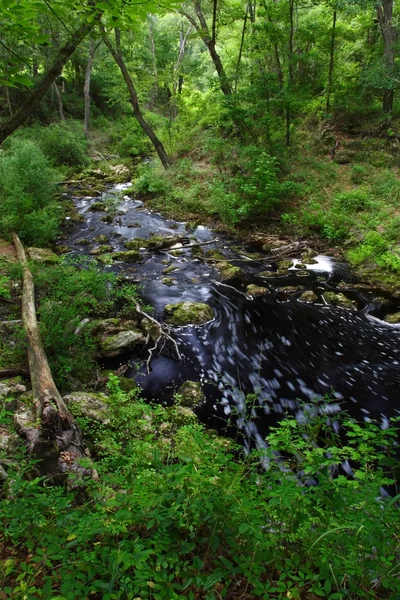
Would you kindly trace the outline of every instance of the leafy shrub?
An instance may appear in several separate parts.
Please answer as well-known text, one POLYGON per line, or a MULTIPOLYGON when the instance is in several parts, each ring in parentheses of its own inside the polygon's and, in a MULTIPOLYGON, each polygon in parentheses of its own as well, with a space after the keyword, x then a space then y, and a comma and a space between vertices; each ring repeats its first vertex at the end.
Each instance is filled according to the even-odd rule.
POLYGON ((88 144, 84 134, 82 124, 74 121, 65 121, 52 124, 45 128, 40 128, 39 144, 45 154, 48 158, 55 166, 84 167, 88 165, 90 161, 88 154, 88 144))
POLYGON ((33 142, 16 138, 10 145, 8 150, 0 155, 0 191, 2 198, 0 206, 0 235, 9 236, 13 231, 17 232, 23 241, 31 245, 45 245, 54 238, 57 232, 60 216, 60 210, 53 198, 58 177, 57 173, 51 166, 38 145, 33 142))
POLYGON ((0 274, 0 297, 2 298, 9 299, 11 298, 10 285, 10 281, 9 277, 0 274))
POLYGON ((345 191, 335 195, 335 205, 342 210, 349 212, 357 212, 363 210, 369 206, 371 199, 367 191, 361 188, 345 191))
POLYGON ((348 252, 349 259, 355 264, 360 264, 367 261, 370 261, 385 269, 397 272, 400 272, 400 257, 390 251, 390 243, 383 235, 375 231, 369 231, 366 235, 363 242, 356 248, 348 252))
POLYGON ((51 369, 58 385, 64 387, 70 375, 86 382, 92 373, 96 349, 91 332, 90 324, 86 325, 77 336, 76 330, 84 318, 97 316, 101 309, 102 304, 108 301, 111 295, 109 287, 114 278, 112 274, 101 273, 92 264, 82 268, 78 268, 73 264, 65 264, 49 267, 36 267, 34 277, 38 292, 39 303, 38 314, 40 321, 40 331, 51 369))
POLYGON ((284 598, 321 597, 333 600, 344 598, 394 598, 400 594, 400 583, 393 573, 398 567, 398 531, 400 524, 397 498, 380 498, 380 487, 392 484, 399 466, 394 454, 397 432, 394 424, 384 431, 375 423, 360 424, 345 417, 338 417, 347 440, 343 444, 323 417, 310 417, 302 424, 289 418, 271 431, 268 440, 270 450, 263 451, 262 458, 269 461, 269 469, 261 471, 259 453, 238 461, 234 444, 209 434, 198 424, 178 426, 165 408, 147 406, 134 390, 130 395, 122 392, 113 376, 109 384, 109 424, 105 426, 78 415, 79 422, 96 450, 99 481, 88 481, 89 501, 77 507, 72 493, 43 485, 40 480, 25 477, 30 465, 23 456, 9 466, 9 493, 0 504, 0 537, 10 553, 2 563, 3 589, 6 597, 73 600, 97 595, 107 600, 133 598, 165 600, 236 597, 284 598), (353 467, 353 478, 338 474, 338 465, 349 460, 353 467), (318 486, 307 485, 311 477, 318 479, 318 486))
POLYGON ((400 180, 393 170, 384 169, 375 176, 371 184, 372 190, 375 196, 379 199, 385 200, 392 205, 398 205, 400 202, 400 180))
POLYGON ((350 179, 352 183, 357 184, 362 184, 368 176, 368 170, 366 166, 356 164, 351 166, 351 172, 350 179))
POLYGON ((164 194, 168 189, 168 183, 164 173, 162 173, 155 168, 149 165, 139 165, 138 172, 139 177, 134 181, 133 188, 137 193, 147 195, 164 194))

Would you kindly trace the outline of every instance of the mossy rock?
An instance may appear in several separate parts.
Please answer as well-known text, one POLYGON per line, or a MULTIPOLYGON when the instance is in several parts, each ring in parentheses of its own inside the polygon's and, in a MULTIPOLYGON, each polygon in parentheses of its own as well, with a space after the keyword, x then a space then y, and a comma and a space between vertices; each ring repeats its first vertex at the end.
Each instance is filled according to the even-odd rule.
POLYGON ((308 290, 304 292, 303 292, 299 298, 299 301, 311 304, 311 303, 315 303, 318 301, 318 297, 312 290, 308 290))
POLYGON ((131 350, 135 347, 141 346, 145 343, 145 338, 142 331, 136 330, 129 330, 127 331, 122 331, 105 339, 100 345, 100 356, 104 358, 112 358, 123 354, 131 350))
POLYGON ((301 263, 297 263, 294 268, 297 269, 306 269, 306 264, 301 263))
POLYGON ((129 250, 134 250, 138 251, 142 246, 142 248, 146 247, 146 241, 141 239, 135 238, 135 239, 125 242, 125 247, 129 250))
POLYGON ((259 272, 259 276, 265 278, 276 278, 278 274, 272 271, 264 271, 260 273, 259 272))
POLYGON ((221 281, 228 281, 233 279, 237 279, 243 276, 243 272, 241 268, 233 265, 228 262, 220 262, 215 265, 215 267, 218 271, 221 277, 221 281))
POLYGON ((284 286, 282 287, 278 287, 277 290, 280 294, 287 295, 301 291, 303 288, 304 290, 303 286, 284 286))
POLYGON ((96 257, 96 260, 105 266, 110 266, 113 262, 113 255, 109 254, 104 254, 96 257))
POLYGON ((109 415, 108 400, 107 395, 100 393, 75 392, 65 396, 64 400, 71 413, 75 416, 84 417, 90 420, 99 422, 105 425, 109 424, 109 415))
POLYGON ((127 224, 127 227, 130 228, 137 228, 141 227, 141 224, 138 222, 135 222, 127 224))
POLYGON ((164 310, 169 316, 167 323, 177 326, 194 325, 201 325, 213 319, 214 315, 213 311, 209 305, 203 303, 189 302, 180 302, 182 303, 169 304, 164 307, 164 310))
POLYGON ((261 297, 266 295, 269 293, 269 289, 264 287, 258 286, 254 284, 250 284, 252 285, 248 285, 246 289, 246 293, 250 296, 255 297, 261 297))
POLYGON ((227 259, 226 258, 222 252, 220 250, 216 249, 209 249, 205 252, 205 256, 210 259, 221 260, 225 261, 227 259))
POLYGON ((286 271, 290 269, 294 266, 294 262, 291 260, 282 260, 277 263, 277 270, 278 274, 282 274, 286 272, 286 271))
POLYGON ((165 277, 161 279, 162 282, 165 286, 170 287, 174 285, 175 285, 176 281, 174 279, 166 277, 165 277))
POLYGON ((140 254, 137 250, 130 250, 126 251, 123 251, 114 253, 112 256, 113 260, 117 260, 129 263, 137 262, 141 261, 142 258, 140 254))
POLYGON ((107 207, 107 205, 103 202, 95 202, 90 206, 90 210, 99 212, 106 211, 107 207))
POLYGON ((323 298, 327 304, 342 308, 349 309, 356 309, 358 304, 354 301, 348 298, 342 293, 328 292, 323 293, 323 298))
POLYGON ((49 265, 58 263, 60 259, 54 252, 49 249, 42 248, 38 248, 30 247, 27 251, 28 258, 33 261, 38 262, 42 264, 47 264, 49 265))
POLYGON ((91 244, 91 241, 87 238, 78 238, 80 239, 76 240, 75 245, 82 245, 87 246, 91 244))
POLYGON ((99 220, 105 223, 110 224, 113 222, 114 217, 110 214, 108 215, 106 215, 99 220))
POLYGON ((153 342, 154 342, 159 338, 161 334, 161 330, 159 325, 148 319, 144 318, 142 319, 140 326, 141 329, 147 337, 148 334, 153 342))
POLYGON ((351 150, 340 150, 335 154, 334 161, 335 163, 343 165, 343 164, 347 164, 351 163, 354 159, 356 154, 356 152, 351 150))
POLYGON ((94 255, 98 255, 103 254, 110 253, 113 251, 113 247, 110 245, 102 245, 89 251, 89 254, 94 255))
POLYGON ((400 312, 396 312, 388 315, 384 318, 384 321, 390 324, 400 324, 400 312))
POLYGON ((172 273, 172 272, 177 270, 177 267, 175 265, 171 265, 169 266, 163 270, 163 274, 168 274, 172 273))
POLYGON ((105 234, 100 234, 94 238, 94 241, 101 244, 107 244, 109 241, 109 237, 105 234))
POLYGON ((180 406, 192 408, 204 402, 205 396, 201 388, 200 382, 187 381, 181 385, 177 392, 179 399, 178 403, 180 406))

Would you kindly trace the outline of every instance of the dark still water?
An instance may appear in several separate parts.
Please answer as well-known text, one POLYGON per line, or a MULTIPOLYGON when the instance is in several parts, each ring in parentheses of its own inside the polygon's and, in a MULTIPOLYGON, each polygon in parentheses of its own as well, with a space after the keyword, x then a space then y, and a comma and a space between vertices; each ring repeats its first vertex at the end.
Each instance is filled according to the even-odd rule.
POLYGON ((246 436, 262 444, 268 426, 290 413, 302 420, 305 409, 333 416, 343 408, 359 419, 377 419, 385 428, 390 417, 400 414, 400 326, 390 325, 381 320, 385 313, 399 310, 398 302, 377 291, 355 287, 347 267, 323 256, 316 257, 316 264, 308 264, 301 270, 292 267, 282 275, 275 274, 276 264, 266 262, 261 255, 246 261, 247 252, 203 227, 187 232, 185 223, 176 223, 144 210, 141 202, 125 197, 121 202, 118 215, 112 223, 103 223, 104 212, 90 211, 91 204, 100 198, 76 198, 77 208, 86 218, 71 230, 67 243, 75 253, 86 253, 97 246, 95 239, 99 234, 106 235, 114 250, 121 250, 128 239, 147 238, 153 234, 192 236, 191 243, 215 240, 203 250, 217 250, 231 263, 241 267, 243 274, 238 280, 222 282, 217 270, 203 258, 199 259, 182 245, 178 256, 167 250, 143 250, 143 262, 133 264, 119 263, 102 267, 117 270, 129 280, 141 283, 143 300, 154 307, 157 319, 164 320, 164 306, 169 303, 187 301, 205 302, 213 308, 215 318, 204 326, 173 327, 171 331, 179 345, 183 361, 177 361, 172 350, 152 360, 151 373, 147 375, 144 366, 137 375, 134 357, 123 357, 133 365, 129 375, 137 377, 145 396, 168 401, 185 380, 201 381, 208 402, 199 409, 200 416, 213 425, 232 414, 246 436), (322 295, 327 291, 341 292, 354 302, 354 308, 348 309, 327 305, 322 295), (252 298, 245 292, 249 283, 265 287, 268 291, 264 297, 252 298), (162 282, 167 262, 175 268, 168 276, 173 282, 169 287, 162 282), (301 294, 311 289, 316 296, 311 304, 300 300, 301 294), (245 399, 247 394, 256 394, 257 398, 249 412, 245 399))

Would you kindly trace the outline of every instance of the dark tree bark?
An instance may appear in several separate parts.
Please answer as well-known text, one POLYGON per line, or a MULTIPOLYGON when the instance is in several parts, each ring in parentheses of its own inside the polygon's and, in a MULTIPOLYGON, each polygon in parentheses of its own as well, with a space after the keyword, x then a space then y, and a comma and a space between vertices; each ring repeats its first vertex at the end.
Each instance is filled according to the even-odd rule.
POLYGON ((29 118, 35 112, 44 96, 50 88, 57 77, 59 77, 64 66, 80 43, 88 33, 92 30, 96 23, 101 18, 99 13, 91 23, 83 23, 79 28, 59 51, 53 62, 35 86, 31 90, 28 98, 16 113, 0 126, 0 144, 29 118))
POLYGON ((225 96, 230 96, 232 92, 226 73, 221 60, 216 50, 216 45, 215 40, 210 32, 205 18, 201 8, 200 0, 195 0, 194 5, 198 21, 190 14, 182 10, 180 12, 186 17, 196 30, 207 48, 216 69, 219 79, 221 92, 223 92, 225 96))
MULTIPOLYGON (((377 13, 384 46, 384 62, 389 74, 393 73, 395 64, 395 48, 397 33, 396 28, 392 21, 393 15, 393 0, 381 0, 381 4, 377 8, 377 13)), ((387 115, 391 115, 393 109, 394 93, 393 87, 384 88, 382 103, 383 110, 387 115)))
POLYGON ((92 71, 95 52, 99 45, 99 43, 95 46, 94 40, 92 38, 89 45, 88 60, 85 74, 84 89, 83 87, 84 97, 84 133, 87 140, 89 136, 90 110, 90 89, 91 75, 92 71))
POLYGON ((336 32, 337 10, 335 9, 333 10, 332 29, 331 33, 330 56, 328 76, 327 92, 326 103, 326 112, 329 113, 330 111, 330 99, 332 88, 333 79, 334 63, 335 39, 336 32))
POLYGON ((102 38, 119 68, 127 86, 134 115, 140 126, 149 138, 151 141, 165 169, 168 169, 170 165, 170 160, 166 152, 162 143, 154 132, 151 126, 147 123, 142 114, 139 103, 137 94, 131 77, 124 62, 121 50, 120 41, 120 33, 119 29, 115 29, 115 33, 116 47, 114 48, 106 34, 103 26, 101 26, 102 38))
POLYGON ((50 478, 55 483, 62 483, 71 472, 80 475, 91 475, 92 471, 79 466, 79 458, 89 457, 85 448, 81 434, 71 414, 68 410, 54 382, 48 363, 46 355, 41 342, 35 307, 35 299, 33 278, 28 265, 23 247, 17 235, 13 233, 13 240, 18 259, 23 269, 22 312, 22 321, 27 340, 29 368, 33 394, 35 402, 35 412, 39 421, 39 425, 26 421, 16 420, 16 425, 19 432, 26 439, 29 452, 41 460, 39 467, 42 473, 50 478))

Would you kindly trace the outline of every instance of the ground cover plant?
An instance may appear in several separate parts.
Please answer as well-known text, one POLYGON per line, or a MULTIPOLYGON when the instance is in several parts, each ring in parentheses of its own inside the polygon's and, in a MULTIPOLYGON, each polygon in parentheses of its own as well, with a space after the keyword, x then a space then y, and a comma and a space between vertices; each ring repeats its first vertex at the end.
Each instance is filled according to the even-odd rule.
POLYGON ((140 398, 140 391, 122 392, 116 377, 109 378, 108 424, 76 414, 95 459, 99 481, 89 481, 86 502, 74 506, 74 494, 61 488, 47 487, 45 481, 33 476, 34 466, 23 453, 11 464, 0 507, 2 592, 5 598, 49 598, 70 599, 91 597, 159 599, 280 598, 392 598, 399 594, 398 496, 382 497, 379 488, 393 484, 399 465, 393 449, 393 439, 397 434, 394 422, 386 431, 373 423, 361 425, 346 417, 339 418, 347 439, 343 443, 323 418, 315 418, 302 425, 289 417, 268 435, 270 468, 262 470, 258 454, 238 459, 238 449, 233 442, 208 433, 193 417, 183 419, 178 409, 147 405, 140 398), (354 467, 353 477, 344 476, 337 466, 347 459, 354 467), (318 485, 309 485, 309 479, 316 478, 318 485))

